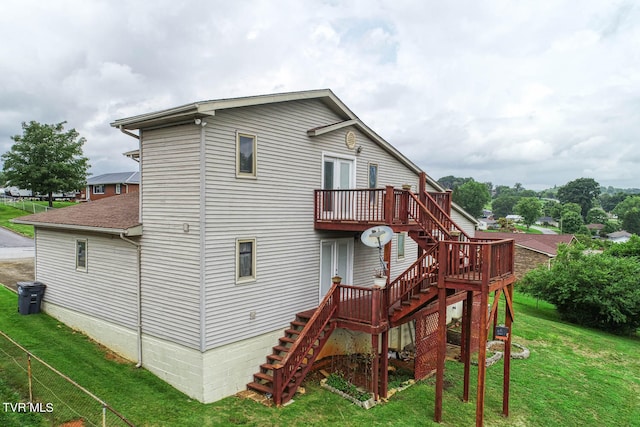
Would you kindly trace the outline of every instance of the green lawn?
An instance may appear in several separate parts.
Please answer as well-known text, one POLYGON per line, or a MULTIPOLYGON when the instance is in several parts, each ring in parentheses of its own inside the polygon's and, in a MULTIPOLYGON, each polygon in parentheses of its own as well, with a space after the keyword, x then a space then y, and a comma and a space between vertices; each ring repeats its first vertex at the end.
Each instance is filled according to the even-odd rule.
POLYGON ((20 224, 15 224, 10 221, 11 219, 27 215, 29 215, 29 213, 19 209, 4 205, 0 204, 0 226, 11 230, 26 236, 33 238, 34 234, 33 226, 20 224))
MULTIPOLYGON (((22 316, 16 313, 16 295, 0 286, 0 329, 17 341, 103 399, 139 426, 324 426, 328 425, 351 426, 434 426, 434 379, 429 379, 395 395, 386 403, 365 411, 326 391, 313 382, 305 383, 306 393, 295 397, 295 403, 283 408, 268 408, 249 400, 232 397, 207 405, 193 401, 143 369, 106 359, 104 350, 45 314, 22 316)), ((501 417, 502 362, 488 368, 485 419, 486 426, 640 426, 640 337, 618 337, 560 322, 553 307, 525 296, 517 294, 515 300, 516 322, 513 330, 515 341, 525 345, 532 351, 528 360, 513 360, 512 370, 510 418, 501 417)), ((462 364, 447 361, 446 384, 444 400, 443 426, 466 426, 475 424, 475 390, 470 403, 462 403, 462 364)), ((28 426, 31 419, 16 419, 16 415, 0 412, 0 425, 28 426)), ((0 399, 12 399, 6 394, 12 392, 0 380, 0 399)))

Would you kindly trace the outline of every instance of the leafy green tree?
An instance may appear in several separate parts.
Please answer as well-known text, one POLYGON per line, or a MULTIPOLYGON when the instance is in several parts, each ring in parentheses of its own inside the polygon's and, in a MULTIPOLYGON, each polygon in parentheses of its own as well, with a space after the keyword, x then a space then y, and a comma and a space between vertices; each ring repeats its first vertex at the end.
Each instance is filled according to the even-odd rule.
POLYGON ((584 224, 581 215, 573 211, 568 211, 563 214, 561 221, 561 229, 563 233, 574 234, 579 232, 584 224))
POLYGON ((453 190, 469 181, 473 180, 473 178, 467 178, 457 177, 451 175, 440 178, 436 181, 446 189, 453 190))
POLYGON ((574 203, 566 203, 562 205, 562 215, 563 215, 568 212, 574 212, 580 215, 581 213, 581 208, 578 204, 574 203))
POLYGON ((635 208, 640 208, 640 196, 632 196, 626 198, 621 202, 613 209, 613 213, 619 216, 619 218, 623 218, 627 212, 635 208))
POLYGON ((491 199, 490 193, 485 184, 470 180, 453 190, 452 196, 452 200, 476 218, 481 216, 484 207, 491 199))
POLYGON ((82 148, 85 141, 75 129, 64 132, 64 122, 56 124, 41 124, 35 121, 27 123, 22 123, 23 134, 12 136, 14 143, 10 150, 1 156, 4 163, 3 169, 7 179, 12 185, 31 190, 35 194, 48 195, 49 207, 53 204, 53 193, 75 191, 85 186, 88 166, 88 159, 83 156, 82 148))
POLYGON ((604 210, 600 208, 591 208, 587 214, 586 223, 591 224, 604 224, 608 220, 608 216, 604 210))
MULTIPOLYGON (((527 273, 521 280, 519 285, 523 291, 554 304, 564 319, 581 325, 593 327, 620 334, 633 334, 640 326, 640 292, 638 292, 637 278, 640 274, 640 263, 635 255, 630 257, 610 254, 608 249, 602 254, 585 255, 582 251, 583 247, 568 247, 562 244, 551 268, 540 267, 527 273)), ((613 245, 612 249, 620 245, 625 245, 629 242, 613 245)), ((638 246, 637 242, 631 244, 638 246)))
POLYGON ((622 219, 622 228, 628 232, 633 234, 640 235, 640 209, 635 207, 627 211, 624 215, 622 219))
POLYGON ((576 203, 581 206, 581 214, 583 218, 586 218, 588 211, 593 205, 594 200, 600 195, 600 186, 593 178, 578 178, 578 179, 571 181, 558 189, 558 197, 561 203, 576 203))
POLYGON ((600 232, 600 237, 606 237, 606 235, 617 231, 620 231, 620 227, 618 223, 613 221, 605 221, 604 226, 600 232))
POLYGON ((505 217, 510 214, 514 213, 514 208, 518 200, 516 196, 504 195, 494 199, 491 203, 492 211, 495 217, 505 217))
POLYGON ((518 215, 522 216, 524 224, 526 225, 527 229, 539 219, 541 215, 542 211, 542 205, 540 201, 534 197, 522 197, 518 202, 515 207, 515 211, 518 215))
POLYGON ((550 216, 555 219, 559 220, 562 216, 563 210, 563 206, 561 203, 557 202, 550 206, 550 216))
POLYGON ((614 194, 601 194, 599 197, 600 204, 602 208, 607 212, 611 212, 618 204, 626 199, 629 195, 622 192, 618 192, 614 194))
POLYGON ((513 193, 515 193, 513 189, 505 185, 499 185, 494 188, 494 198, 498 198, 504 196, 511 196, 516 195, 513 193))

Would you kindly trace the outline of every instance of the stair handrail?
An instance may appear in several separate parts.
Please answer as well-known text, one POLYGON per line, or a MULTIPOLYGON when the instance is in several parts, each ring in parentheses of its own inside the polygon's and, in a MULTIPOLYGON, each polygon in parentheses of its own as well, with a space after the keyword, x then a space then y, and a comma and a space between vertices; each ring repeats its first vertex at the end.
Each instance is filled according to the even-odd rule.
POLYGON ((409 191, 409 194, 411 198, 423 212, 427 214, 437 227, 439 231, 443 234, 446 239, 441 239, 435 238, 432 233, 433 232, 426 227, 426 221, 418 215, 416 218, 412 213, 410 208, 408 209, 409 213, 413 218, 422 228, 427 233, 436 240, 445 240, 452 239, 452 232, 455 231, 461 234, 458 238, 452 240, 471 241, 471 237, 460 227, 453 221, 448 213, 444 211, 428 192, 424 192, 425 199, 428 204, 424 204, 417 195, 409 191))
POLYGON ((280 363, 274 365, 273 372, 273 397, 276 404, 280 403, 284 390, 290 382, 305 358, 306 358, 310 349, 317 340, 327 324, 333 317, 338 308, 339 300, 338 284, 334 283, 312 316, 304 327, 286 355, 280 363))
POLYGON ((397 277, 388 285, 389 307, 393 306, 395 304, 413 291, 429 274, 434 272, 437 268, 438 256, 438 245, 434 245, 427 250, 409 267, 401 274, 397 277), (400 288, 400 292, 396 288, 400 287, 403 280, 410 280, 418 276, 420 276, 417 280, 413 280, 410 286, 405 289, 400 288), (422 273, 414 272, 415 270, 419 271, 425 261, 431 256, 432 261, 422 273), (407 279, 406 278, 411 275, 411 278, 407 279))

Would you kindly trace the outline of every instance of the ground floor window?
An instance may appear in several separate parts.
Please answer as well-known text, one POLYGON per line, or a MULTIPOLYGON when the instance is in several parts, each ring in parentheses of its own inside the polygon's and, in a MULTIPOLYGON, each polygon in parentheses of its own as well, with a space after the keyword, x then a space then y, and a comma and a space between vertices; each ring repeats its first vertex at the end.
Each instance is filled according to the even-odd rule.
POLYGON ((256 276, 256 241, 255 237, 250 239, 238 239, 236 242, 236 279, 237 283, 242 283, 255 280, 256 276))
POLYGON ((87 271, 87 239, 77 239, 76 242, 76 270, 81 271, 87 271))

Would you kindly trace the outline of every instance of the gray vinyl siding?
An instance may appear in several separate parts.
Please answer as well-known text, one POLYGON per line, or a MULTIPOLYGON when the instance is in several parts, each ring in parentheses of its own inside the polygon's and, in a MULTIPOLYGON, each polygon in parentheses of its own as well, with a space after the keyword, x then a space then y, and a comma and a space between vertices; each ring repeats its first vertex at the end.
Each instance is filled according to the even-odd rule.
POLYGON ((475 237, 475 224, 473 223, 456 210, 452 208, 451 217, 454 222, 460 227, 471 237, 475 237))
POLYGON ((142 217, 143 229, 141 258, 142 298, 143 309, 142 320, 145 333, 194 348, 200 348, 200 329, 199 194, 199 162, 200 128, 192 124, 142 132, 142 146, 143 158, 141 169, 143 183, 142 204, 142 217), (186 223, 189 228, 188 232, 183 231, 186 223))
MULTIPOLYGON (((313 190, 322 188, 322 154, 327 153, 356 157, 356 187, 365 189, 368 184, 368 163, 373 158, 379 166, 379 181, 381 188, 388 184, 398 187, 407 182, 417 186, 418 176, 389 155, 354 128, 340 130, 316 137, 307 137, 306 130, 340 121, 338 117, 317 100, 311 100, 220 111, 208 121, 206 129, 206 258, 205 262, 206 302, 206 348, 211 348, 286 326, 293 319, 296 312, 317 306, 319 288, 320 240, 332 238, 356 237, 355 233, 325 232, 315 231, 313 225, 313 190), (235 176, 235 131, 257 135, 258 140, 257 157, 257 179, 242 179, 235 176), (253 283, 235 284, 235 242, 237 238, 257 238, 257 277, 253 283), (347 130, 355 130, 363 150, 360 156, 345 146, 344 138, 347 130), (255 320, 249 317, 255 311, 255 320)), ((372 269, 361 269, 360 264, 374 264, 378 253, 369 249, 362 251, 355 242, 354 284, 369 285, 372 269)), ((416 251, 408 238, 404 264, 410 264, 416 251)))
POLYGON ((36 259, 36 280, 46 283, 45 301, 53 304, 126 327, 136 328, 137 298, 137 255, 135 247, 115 236, 66 231, 62 232, 38 227, 35 236, 38 255, 36 259), (87 239, 87 271, 76 271, 75 259, 76 239, 87 239))

